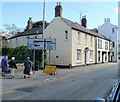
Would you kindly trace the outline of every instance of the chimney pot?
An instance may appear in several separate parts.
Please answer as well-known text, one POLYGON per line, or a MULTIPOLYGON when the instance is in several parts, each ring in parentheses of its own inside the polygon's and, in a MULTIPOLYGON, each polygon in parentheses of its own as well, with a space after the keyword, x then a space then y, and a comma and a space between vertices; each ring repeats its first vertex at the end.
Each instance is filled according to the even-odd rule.
POLYGON ((82 24, 81 25, 85 27, 87 27, 87 21, 86 16, 83 16, 81 22, 82 24))
POLYGON ((61 2, 58 3, 57 1, 57 6, 55 8, 55 17, 61 17, 62 15, 62 9, 61 2))
POLYGON ((32 19, 33 18, 29 17, 28 24, 27 28, 28 26, 28 30, 32 29, 32 19))

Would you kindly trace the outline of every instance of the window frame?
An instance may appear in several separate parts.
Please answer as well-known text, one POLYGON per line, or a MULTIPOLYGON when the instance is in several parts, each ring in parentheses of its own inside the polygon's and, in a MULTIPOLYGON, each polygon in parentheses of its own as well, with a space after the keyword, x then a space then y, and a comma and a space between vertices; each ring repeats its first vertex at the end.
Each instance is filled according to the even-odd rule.
POLYGON ((76 58, 77 62, 81 62, 82 59, 81 54, 82 56, 81 51, 81 49, 77 49, 77 60, 76 58))

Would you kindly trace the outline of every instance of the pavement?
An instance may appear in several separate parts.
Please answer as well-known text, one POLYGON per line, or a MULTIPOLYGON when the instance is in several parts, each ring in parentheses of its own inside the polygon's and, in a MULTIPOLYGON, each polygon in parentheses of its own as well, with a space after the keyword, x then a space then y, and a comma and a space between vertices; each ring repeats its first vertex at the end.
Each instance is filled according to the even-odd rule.
POLYGON ((43 70, 36 71, 35 74, 32 74, 31 77, 32 78, 28 78, 24 79, 23 77, 23 73, 21 72, 16 72, 15 74, 15 78, 11 79, 10 78, 9 80, 10 76, 9 74, 4 77, 1 76, 2 82, 2 93, 1 91, 0 95, 3 94, 7 94, 13 92, 15 91, 13 90, 23 87, 28 87, 34 85, 45 83, 47 82, 48 83, 52 81, 53 81, 66 78, 76 76, 77 74, 80 75, 78 74, 83 74, 91 71, 101 69, 102 67, 100 66, 105 66, 103 65, 110 66, 111 64, 115 64, 113 63, 104 63, 106 64, 101 64, 93 65, 85 66, 77 67, 70 69, 56 69, 57 74, 55 75, 43 74, 43 70))

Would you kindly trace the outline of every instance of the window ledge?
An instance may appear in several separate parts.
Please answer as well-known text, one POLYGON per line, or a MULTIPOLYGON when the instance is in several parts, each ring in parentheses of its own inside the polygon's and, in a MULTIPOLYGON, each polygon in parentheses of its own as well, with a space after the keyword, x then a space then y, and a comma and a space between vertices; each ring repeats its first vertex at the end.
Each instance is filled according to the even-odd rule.
POLYGON ((90 62, 93 62, 93 59, 90 59, 90 62))
POLYGON ((68 40, 69 39, 65 39, 64 42, 67 42, 68 40))
POLYGON ((76 61, 76 63, 82 63, 82 61, 76 61))
POLYGON ((77 42, 77 44, 80 44, 80 42, 77 42))

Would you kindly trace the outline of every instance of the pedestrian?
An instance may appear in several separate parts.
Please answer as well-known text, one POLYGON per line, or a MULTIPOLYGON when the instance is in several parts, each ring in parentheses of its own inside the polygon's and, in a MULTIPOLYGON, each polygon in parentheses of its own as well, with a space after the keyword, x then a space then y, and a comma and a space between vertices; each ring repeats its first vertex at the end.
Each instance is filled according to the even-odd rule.
POLYGON ((18 69, 17 68, 15 60, 15 57, 12 57, 9 63, 10 73, 12 77, 10 78, 14 78, 15 77, 14 70, 14 69, 18 69))
POLYGON ((5 55, 3 59, 2 57, 1 64, 2 72, 2 76, 5 76, 5 73, 9 72, 8 71, 8 64, 7 66, 8 62, 6 58, 6 57, 5 55))
POLYGON ((24 68, 23 75, 24 73, 24 77, 25 79, 27 74, 29 79, 31 74, 30 73, 32 69, 32 62, 28 56, 27 58, 24 62, 24 68))

